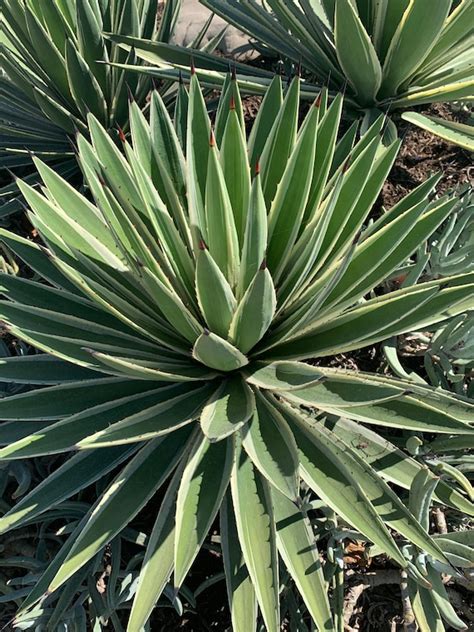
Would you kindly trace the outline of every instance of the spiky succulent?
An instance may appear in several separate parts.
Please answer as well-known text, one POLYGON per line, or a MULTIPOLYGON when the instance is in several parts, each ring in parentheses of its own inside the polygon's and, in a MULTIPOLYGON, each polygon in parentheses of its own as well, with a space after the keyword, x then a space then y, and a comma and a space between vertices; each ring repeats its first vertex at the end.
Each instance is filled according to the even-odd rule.
MULTIPOLYGON (((1 419, 43 422, 45 427, 1 449, 1 459, 17 459, 57 453, 71 453, 63 465, 0 519, 2 533, 39 519, 44 511, 111 472, 117 474, 67 540, 24 604, 23 610, 42 598, 50 599, 137 515, 163 484, 169 480, 149 541, 128 628, 134 632, 143 626, 172 574, 174 587, 180 587, 220 509, 223 554, 235 631, 255 631, 257 602, 268 631, 279 631, 278 553, 294 580, 320 630, 335 630, 316 544, 298 500, 300 478, 334 511, 403 567, 407 566, 389 527, 445 564, 446 556, 386 482, 408 488, 421 465, 376 433, 377 427, 466 436, 472 433, 473 406, 468 400, 430 388, 379 375, 324 367, 324 358, 370 346, 398 333, 434 323, 473 307, 473 274, 463 274, 384 294, 379 286, 447 216, 455 203, 450 199, 426 200, 434 183, 422 184, 365 232, 364 225, 396 155, 398 142, 387 148, 381 143, 382 118, 376 122, 353 148, 336 142, 343 96, 328 104, 325 92, 314 102, 299 127, 299 79, 294 80, 283 100, 281 79, 275 78, 246 141, 240 97, 234 80, 226 84, 213 131, 197 77, 192 75, 187 115, 172 121, 158 93, 152 94, 149 124, 136 103, 130 104, 131 138, 122 137, 124 155, 92 113, 88 118, 91 141, 78 137, 79 157, 93 200, 79 194, 40 160, 35 161, 45 184, 42 192, 18 183, 31 208, 30 218, 46 245, 36 244, 2 230, 1 239, 44 279, 44 283, 3 275, 0 288, 9 300, 0 303, 0 314, 8 330, 46 353, 38 356, 0 360, 0 378, 46 387, 0 401, 1 419), (303 362, 316 358, 316 367, 303 362)), ((468 513, 474 508, 461 489, 439 481, 435 498, 468 513)))
POLYGON ((358 108, 403 107, 438 101, 449 101, 472 97, 474 86, 472 68, 472 23, 474 19, 474 6, 471 0, 456 2, 452 0, 335 0, 270 0, 264 3, 253 0, 200 0, 203 4, 246 32, 262 44, 296 64, 301 64, 306 71, 320 82, 328 80, 336 90, 348 80, 348 98, 358 108))
POLYGON ((429 116, 416 112, 407 112, 401 115, 403 119, 413 124, 438 136, 449 143, 457 145, 471 152, 474 152, 474 125, 472 122, 468 123, 462 123, 454 121, 444 120, 438 117, 429 116))
MULTIPOLYGON (((78 173, 69 136, 79 131, 87 133, 87 113, 93 113, 105 128, 118 133, 118 128, 128 129, 128 91, 132 92, 141 107, 145 106, 150 86, 150 79, 118 66, 123 63, 142 65, 142 60, 137 59, 133 51, 125 51, 105 36, 106 31, 132 36, 148 38, 165 43, 170 39, 180 10, 181 0, 168 0, 158 28, 157 23, 158 0, 79 0, 3 0, 2 7, 0 57, 3 73, 0 77, 0 131, 3 137, 0 152, 0 167, 15 168, 31 165, 31 152, 49 162, 60 163, 61 174, 65 177, 78 173)), ((19 209, 19 205, 13 194, 15 186, 0 188, 0 217, 19 209)), ((175 99, 176 91, 167 83, 160 88, 171 99, 175 99)), ((201 44, 197 39, 194 44, 197 48, 201 44)))

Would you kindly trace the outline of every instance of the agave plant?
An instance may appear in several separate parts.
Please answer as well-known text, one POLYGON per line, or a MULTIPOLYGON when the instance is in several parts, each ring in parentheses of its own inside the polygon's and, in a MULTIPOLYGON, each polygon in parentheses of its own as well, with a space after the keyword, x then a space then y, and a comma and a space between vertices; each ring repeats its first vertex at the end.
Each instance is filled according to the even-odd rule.
MULTIPOLYGON (((39 0, 5 0, 2 4, 0 59, 5 74, 0 79, 0 129, 2 133, 2 146, 0 150, 0 167, 15 168, 31 165, 31 152, 47 161, 60 161, 59 169, 64 177, 70 177, 78 172, 70 137, 78 131, 87 133, 87 113, 93 113, 105 128, 116 131, 128 128, 128 93, 132 92, 141 107, 145 106, 151 79, 118 66, 124 62, 131 65, 144 63, 132 51, 126 52, 103 35, 105 30, 167 43, 171 37, 181 6, 181 0, 168 0, 157 28, 158 0, 119 0, 115 1, 81 0, 53 0, 46 2, 39 0)), ((3 203, 0 213, 3 217, 18 209, 20 205, 11 192, 17 189, 12 185, 0 190, 0 198, 3 203)), ((160 87, 168 105, 173 105, 177 90, 168 81, 160 87)), ((203 34, 199 34, 194 46, 199 48, 203 34)), ((208 44, 211 51, 215 41, 208 44)))
MULTIPOLYGON (((141 630, 172 574, 175 590, 181 586, 219 512, 224 564, 235 631, 256 630, 257 603, 268 631, 279 631, 279 555, 301 594, 314 621, 320 630, 334 630, 325 581, 313 535, 299 499, 300 479, 340 517, 404 568, 408 565, 393 536, 390 527, 440 562, 450 564, 443 552, 386 481, 408 488, 422 465, 377 434, 377 427, 466 436, 472 434, 473 405, 467 399, 395 378, 324 367, 324 358, 377 343, 392 335, 437 322, 473 307, 473 274, 462 274, 383 294, 379 286, 449 214, 455 202, 447 197, 428 203, 432 182, 420 186, 366 232, 363 227, 396 155, 398 142, 387 148, 381 142, 382 117, 352 149, 336 141, 343 99, 341 94, 328 105, 326 93, 316 100, 299 127, 299 80, 295 78, 283 100, 281 79, 274 79, 247 141, 237 83, 229 80, 220 103, 213 133, 198 79, 192 75, 187 120, 177 117, 174 125, 158 92, 152 94, 149 123, 136 103, 130 103, 130 138, 122 135, 124 157, 94 114, 88 116, 90 139, 78 136, 79 158, 93 201, 78 193, 41 160, 35 161, 44 183, 42 193, 21 182, 17 183, 31 208, 30 218, 45 243, 40 246, 2 229, 0 238, 46 282, 2 276, 0 314, 7 330, 46 353, 0 362, 0 378, 44 387, 0 401, 0 417, 27 426, 35 419, 49 425, 0 449, 0 458, 11 460, 70 452, 68 460, 0 519, 1 533, 40 519, 44 511, 113 471, 116 476, 82 519, 23 604, 22 611, 61 589, 128 524, 169 479, 146 550, 128 629, 141 630)), ((469 513, 474 509, 461 488, 442 481, 436 489, 436 500, 469 513)))
POLYGON ((273 0, 263 3, 252 0, 200 0, 203 4, 246 32, 262 44, 296 64, 301 64, 306 71, 319 82, 327 80, 336 90, 347 80, 349 101, 357 108, 400 108, 438 101, 450 101, 471 97, 473 93, 471 25, 474 19, 474 7, 471 0, 463 0, 459 3, 452 0, 402 0, 394 2, 390 0, 273 0))
POLYGON ((450 143, 455 144, 469 151, 474 152, 474 126, 471 124, 460 123, 455 121, 448 121, 437 117, 425 115, 417 112, 407 112, 402 115, 403 119, 419 127, 436 135, 450 143))

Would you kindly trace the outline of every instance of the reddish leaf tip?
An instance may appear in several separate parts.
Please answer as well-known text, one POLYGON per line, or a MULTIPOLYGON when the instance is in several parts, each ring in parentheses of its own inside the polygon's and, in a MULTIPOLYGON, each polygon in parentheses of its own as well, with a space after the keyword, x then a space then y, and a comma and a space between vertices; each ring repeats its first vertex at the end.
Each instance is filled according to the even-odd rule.
POLYGON ((255 175, 259 175, 261 169, 259 160, 257 158, 257 161, 255 167, 255 175))
POLYGON ((121 127, 120 126, 116 126, 118 127, 119 138, 122 143, 125 143, 126 141, 126 137, 121 127))
POLYGON ((235 104, 235 100, 234 95, 231 95, 229 103, 229 109, 231 110, 235 110, 236 105, 235 104))
POLYGON ((215 136, 213 131, 211 128, 210 135, 209 143, 210 147, 215 147, 216 145, 215 136))
POLYGON ((198 246, 201 251, 207 250, 207 246, 204 240, 200 238, 198 246))

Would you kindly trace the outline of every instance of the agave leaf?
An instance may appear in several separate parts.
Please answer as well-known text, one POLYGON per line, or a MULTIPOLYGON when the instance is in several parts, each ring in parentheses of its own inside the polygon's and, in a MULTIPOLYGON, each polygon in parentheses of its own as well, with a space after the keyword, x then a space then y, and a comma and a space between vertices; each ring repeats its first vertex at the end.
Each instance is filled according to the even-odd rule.
POLYGON ((208 385, 178 395, 111 424, 107 428, 89 435, 77 444, 78 449, 99 448, 138 442, 149 440, 162 435, 173 433, 178 429, 189 424, 198 418, 204 403, 209 396, 212 387, 208 385))
POLYGON ((163 275, 161 278, 148 269, 145 269, 143 279, 149 289, 151 294, 155 296, 156 300, 169 323, 175 326, 176 330, 190 343, 194 343, 199 336, 202 329, 201 325, 171 285, 163 275))
MULTIPOLYGON (((237 82, 235 73, 228 72, 223 82, 221 94, 217 108, 215 124, 215 135, 218 146, 222 147, 223 139, 228 120, 230 115, 231 109, 235 110, 236 117, 242 132, 245 132, 245 125, 242 104, 239 87, 237 82)), ((243 134, 244 144, 246 139, 245 134, 243 134)))
POLYGON ((197 77, 194 73, 191 78, 188 108, 186 157, 190 176, 188 180, 189 214, 191 232, 193 236, 193 241, 196 249, 201 238, 208 240, 206 219, 204 207, 206 188, 206 181, 209 159, 209 141, 211 127, 197 77))
POLYGON ((91 112, 99 120, 106 121, 107 111, 107 105, 99 83, 90 70, 86 62, 69 39, 66 46, 66 60, 67 76, 71 93, 78 109, 81 113, 83 117, 87 117, 87 112, 91 112))
POLYGON ((138 581, 137 591, 133 602, 127 629, 130 632, 144 626, 149 618, 172 573, 174 562, 175 525, 176 499, 185 463, 183 458, 175 472, 164 497, 149 539, 138 581))
POLYGON ((252 364, 246 371, 246 378, 248 382, 261 388, 276 391, 289 391, 312 385, 326 378, 326 374, 317 368, 303 363, 289 362, 275 362, 270 364, 258 363, 252 364))
POLYGON ((462 568, 472 568, 474 561, 474 553, 472 547, 459 542, 448 539, 449 534, 443 534, 446 536, 442 538, 435 538, 442 551, 453 565, 462 568))
POLYGON ((436 606, 433 602, 431 591, 417 584, 412 580, 408 582, 410 599, 417 623, 421 632, 445 632, 445 628, 442 621, 440 614, 436 606))
POLYGON ((423 467, 415 476, 410 487, 409 502, 409 509, 423 526, 425 530, 429 529, 430 514, 431 502, 433 493, 437 485, 438 481, 436 477, 430 476, 430 472, 427 467, 423 467))
POLYGON ((187 131, 188 109, 189 98, 188 93, 183 81, 180 80, 177 91, 177 95, 174 113, 174 126, 178 140, 182 148, 187 147, 187 131))
POLYGON ((361 20, 351 0, 337 0, 335 7, 335 15, 334 36, 339 61, 344 72, 351 83, 362 105, 372 103, 382 83, 382 69, 374 47, 361 20))
POLYGON ((250 167, 248 160, 246 140, 236 108, 234 99, 230 105, 230 109, 221 145, 221 161, 224 177, 232 208, 239 244, 242 244, 245 232, 250 191, 250 167))
POLYGON ((81 319, 86 319, 109 328, 122 330, 124 334, 133 334, 133 330, 120 324, 117 319, 100 310, 91 302, 76 294, 49 287, 44 284, 0 273, 0 289, 11 301, 25 304, 35 308, 52 311, 58 310, 60 313, 81 319))
POLYGON ((64 211, 53 205, 26 183, 18 181, 18 186, 30 205, 35 211, 35 215, 32 219, 34 223, 46 228, 45 235, 48 241, 51 237, 56 245, 60 239, 55 234, 61 235, 65 238, 70 240, 70 244, 91 257, 107 263, 118 270, 123 270, 124 266, 121 260, 102 243, 89 232, 71 219, 64 211))
POLYGON ((99 162, 107 177, 107 181, 113 187, 115 191, 119 191, 121 196, 136 209, 141 209, 142 203, 140 196, 135 183, 132 178, 131 169, 115 144, 97 119, 90 113, 87 118, 93 146, 99 162))
POLYGON ((411 2, 404 14, 390 44, 383 68, 384 77, 381 89, 382 95, 394 94, 400 87, 417 69, 429 53, 440 33, 451 7, 451 0, 441 0, 435 6, 427 0, 419 0, 415 2, 411 2))
POLYGON ((106 475, 133 454, 137 450, 136 446, 126 447, 119 446, 100 451, 90 451, 78 453, 58 468, 29 493, 25 496, 8 512, 0 520, 0 532, 20 527, 26 521, 30 522, 52 507, 62 502, 106 475))
POLYGON ((309 521, 297 507, 284 495, 272 487, 272 501, 275 515, 277 544, 279 552, 298 588, 312 617, 318 628, 329 632, 335 629, 333 624, 329 602, 327 595, 327 584, 324 577, 316 542, 309 521))
POLYGON ((23 356, 4 358, 0 358, 0 382, 14 382, 20 384, 38 384, 51 385, 61 383, 73 382, 77 380, 84 380, 102 377, 101 374, 77 365, 68 363, 62 360, 46 354, 38 354, 30 356, 23 356))
POLYGON ((448 626, 453 628, 456 630, 466 630, 467 628, 465 623, 459 618, 450 602, 450 599, 445 586, 439 573, 431 567, 427 568, 428 575, 427 579, 430 581, 433 587, 431 594, 434 604, 437 608, 439 613, 448 626))
POLYGON ((280 625, 280 617, 278 591, 278 561, 276 543, 276 532, 270 490, 268 484, 255 469, 243 450, 237 445, 236 456, 231 478, 231 487, 237 530, 244 560, 248 570, 266 626, 269 632, 278 632, 280 625))
POLYGON ((293 80, 266 139, 261 156, 256 156, 256 160, 259 160, 261 167, 262 187, 266 204, 269 205, 274 199, 278 185, 285 170, 288 158, 292 151, 296 140, 298 108, 298 103, 300 91, 300 81, 296 76, 293 80))
POLYGON ((254 589, 247 569, 244 562, 242 550, 240 546, 232 503, 232 499, 228 491, 223 500, 220 513, 220 522, 221 542, 229 603, 231 612, 233 629, 237 632, 255 632, 257 625, 257 602, 254 589))
POLYGON ((193 348, 193 357, 207 366, 217 370, 227 372, 238 369, 248 364, 248 359, 234 346, 222 338, 211 332, 205 331, 196 341, 193 348))
POLYGON ((249 202, 249 206, 242 250, 241 265, 237 294, 239 298, 245 292, 257 273, 264 260, 267 246, 267 220, 266 207, 262 189, 260 171, 258 170, 252 183, 249 202))
POLYGON ((469 46, 469 27, 474 17, 474 8, 469 0, 462 0, 450 13, 439 37, 425 60, 425 64, 429 67, 433 60, 438 59, 447 53, 460 42, 467 44, 469 46))
POLYGON ((250 423, 241 431, 243 447, 256 467, 271 484, 287 497, 295 502, 298 496, 298 460, 296 443, 286 421, 275 407, 259 393, 257 393, 256 402, 256 409, 250 423))
MULTIPOLYGON (((28 392, 4 398, 0 402, 1 415, 3 420, 29 420, 33 421, 56 420, 80 412, 86 408, 90 408, 120 397, 125 397, 156 389, 156 382, 149 382, 109 377, 101 379, 85 379, 79 382, 70 381, 60 385, 28 392)), ((43 370, 44 361, 33 364, 38 369, 43 370)), ((43 358, 47 361, 47 356, 37 356, 38 359, 43 358)))
MULTIPOLYGON (((413 480, 422 467, 419 463, 372 430, 346 418, 339 417, 326 420, 325 424, 343 440, 380 474, 384 479, 405 489, 410 489, 413 480)), ((474 505, 466 498, 443 480, 438 480, 434 497, 440 502, 464 512, 469 515, 474 515, 474 505)))
POLYGON ((77 414, 60 421, 37 433, 32 434, 0 450, 0 458, 12 459, 58 453, 73 449, 78 442, 92 434, 106 428, 111 424, 127 418, 161 402, 165 402, 174 395, 186 392, 183 387, 172 386, 157 388, 151 391, 110 401, 93 408, 84 410, 77 414))
POLYGON ((231 200, 226 185, 223 171, 218 158, 214 137, 212 135, 210 144, 206 184, 205 205, 205 211, 208 247, 212 256, 232 287, 236 284, 239 261, 238 238, 231 200))
POLYGON ((60 287, 69 291, 76 292, 76 287, 52 264, 50 259, 38 245, 24 238, 9 232, 4 229, 0 228, 0 239, 23 261, 34 271, 55 286, 60 287))
POLYGON ((232 376, 224 380, 205 405, 202 412, 200 420, 201 428, 206 437, 211 441, 219 441, 234 433, 246 423, 253 415, 255 408, 255 397, 253 391, 240 376, 232 376))
POLYGON ((234 345, 245 353, 249 352, 264 336, 271 324, 276 308, 276 295, 272 277, 264 262, 256 274, 239 303, 232 320, 229 331, 229 336, 234 345))
POLYGON ((274 124, 276 118, 280 111, 283 100, 282 83, 280 75, 276 75, 272 80, 271 84, 266 92, 250 133, 248 143, 251 170, 253 175, 255 172, 255 168, 262 155, 265 144, 274 124))
POLYGON ((205 244, 203 242, 197 256, 196 265, 196 291, 199 304, 202 313, 210 330, 214 332, 223 338, 227 337, 232 318, 236 307, 236 300, 229 284, 227 280, 217 264, 209 252, 205 244))
POLYGON ((109 487, 100 500, 89 513, 87 522, 49 586, 49 591, 54 592, 70 577, 97 553, 141 510, 163 483, 181 458, 183 450, 183 437, 187 437, 187 428, 172 434, 168 437, 154 440, 144 447, 129 463, 109 487))
POLYGON ((57 173, 41 160, 35 158, 34 163, 55 203, 59 207, 68 209, 68 215, 77 221, 81 221, 88 231, 102 242, 107 245, 112 252, 116 251, 117 247, 110 235, 106 224, 98 214, 96 208, 84 196, 79 193, 69 184, 62 179, 57 173))
POLYGON ((50 68, 50 74, 52 82, 56 87, 66 98, 70 98, 69 85, 66 72, 64 59, 52 41, 42 24, 32 11, 27 10, 25 16, 26 24, 31 45, 35 52, 35 56, 39 59, 42 67, 50 68))
POLYGON ((426 551, 436 559, 444 563, 449 563, 442 551, 433 539, 429 536, 427 528, 419 513, 414 514, 409 511, 395 493, 356 452, 352 451, 348 444, 334 434, 327 430, 323 426, 314 424, 311 429, 319 433, 328 449, 333 452, 335 458, 343 453, 348 457, 347 463, 351 463, 351 475, 356 476, 359 483, 378 513, 386 523, 420 548, 426 551))
POLYGON ((455 315, 468 309, 471 303, 472 289, 470 285, 438 288, 427 283, 410 288, 410 291, 403 290, 390 293, 387 297, 370 299, 361 306, 348 311, 342 316, 335 318, 329 323, 294 337, 291 341, 277 345, 269 357, 276 359, 299 358, 298 351, 306 358, 310 353, 314 356, 323 355, 331 355, 386 339, 391 336, 439 322, 451 315, 455 315), (354 341, 354 331, 361 337, 354 341))
POLYGON ((386 526, 360 484, 357 478, 352 475, 348 459, 341 450, 332 451, 328 449, 328 444, 313 433, 299 415, 285 407, 285 416, 289 421, 299 447, 300 469, 302 478, 321 498, 350 524, 356 528, 370 540, 377 544, 403 567, 407 567, 407 562, 399 550, 386 526))
POLYGON ((230 478, 234 454, 234 440, 229 438, 217 443, 212 443, 202 434, 194 446, 184 470, 177 498, 176 518, 175 561, 174 583, 176 588, 180 587, 203 542, 220 506, 230 478))
POLYGON ((450 143, 456 144, 469 151, 474 152, 474 129, 472 126, 450 121, 446 121, 437 117, 428 116, 414 112, 407 112, 402 115, 403 119, 442 138, 450 143))
POLYGON ((292 248, 298 235, 309 196, 313 174, 319 116, 319 108, 315 106, 310 111, 305 125, 289 158, 270 209, 268 230, 269 234, 268 264, 276 280, 280 278, 292 248))
MULTIPOLYGON (((104 95, 107 88, 107 83, 110 79, 110 69, 105 63, 99 63, 108 61, 107 51, 102 34, 103 26, 97 18, 90 3, 87 1, 76 3, 78 40, 79 50, 86 63, 91 69, 99 84, 104 95)), ((56 7, 53 3, 51 6, 56 7)))
POLYGON ((351 418, 372 424, 377 424, 430 432, 448 433, 450 428, 456 428, 457 432, 468 435, 472 433, 472 427, 462 419, 472 417, 472 406, 467 402, 457 403, 454 399, 446 405, 436 400, 436 394, 427 391, 425 396, 419 396, 411 391, 412 383, 393 380, 383 383, 371 379, 366 381, 361 377, 338 371, 333 372, 323 369, 328 378, 309 387, 285 392, 285 398, 301 405, 311 404, 334 414, 350 414, 351 418))

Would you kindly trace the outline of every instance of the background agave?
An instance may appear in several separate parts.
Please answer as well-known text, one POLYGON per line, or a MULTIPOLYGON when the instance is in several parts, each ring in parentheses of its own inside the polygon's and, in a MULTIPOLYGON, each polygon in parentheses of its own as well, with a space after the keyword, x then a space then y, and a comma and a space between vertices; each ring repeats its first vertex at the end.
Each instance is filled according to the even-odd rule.
POLYGON ((429 116, 414 112, 407 112, 402 115, 403 119, 439 136, 450 143, 456 144, 469 151, 474 152, 474 126, 472 122, 467 124, 453 121, 446 121, 438 117, 429 116))
MULTIPOLYGON (((18 183, 31 208, 30 218, 45 242, 43 247, 2 229, 2 241, 48 283, 2 275, 1 288, 8 299, 0 307, 7 330, 47 353, 0 361, 0 379, 46 387, 1 400, 0 415, 5 421, 42 422, 46 426, 0 449, 0 458, 12 460, 70 451, 71 457, 0 519, 2 533, 42 518, 43 512, 111 472, 117 474, 76 527, 23 604, 23 611, 59 590, 105 548, 170 478, 148 545, 129 622, 130 631, 143 627, 172 573, 174 587, 180 588, 219 510, 224 563, 235 631, 255 630, 258 604, 268 631, 279 630, 278 554, 291 575, 316 625, 323 630, 335 630, 327 596, 327 584, 299 493, 300 479, 343 520, 406 569, 415 582, 421 580, 396 543, 389 527, 440 563, 451 564, 445 553, 387 483, 408 488, 423 465, 380 435, 387 428, 454 435, 464 441, 472 432, 473 406, 466 399, 422 385, 379 375, 324 367, 321 358, 358 349, 400 333, 439 322, 473 307, 474 275, 466 273, 386 293, 379 286, 444 221, 457 203, 448 197, 428 202, 435 179, 423 184, 365 230, 367 217, 397 153, 398 141, 387 148, 380 142, 384 119, 377 120, 353 149, 346 137, 336 142, 342 103, 340 94, 329 106, 323 92, 299 126, 299 80, 295 78, 283 100, 280 78, 273 80, 247 142, 236 81, 227 81, 213 131, 196 75, 192 77, 187 110, 173 123, 158 92, 151 96, 149 124, 136 103, 130 105, 130 142, 122 135, 125 158, 95 115, 88 115, 91 142, 78 136, 79 157, 94 203, 77 192, 43 162, 35 161, 45 185, 42 194, 23 182, 18 183), (302 362, 316 357, 317 367, 302 362)), ((439 480, 434 498, 470 514, 474 508, 460 485, 439 480)))
MULTIPOLYGON (((31 153, 49 162, 55 161, 55 168, 64 178, 77 174, 77 166, 69 136, 78 132, 87 133, 87 113, 93 113, 105 128, 118 133, 119 128, 128 129, 128 92, 132 93, 140 107, 145 107, 151 79, 113 64, 144 64, 132 51, 125 51, 103 35, 106 31, 167 43, 171 38, 181 6, 181 0, 168 0, 157 27, 158 0, 121 0, 106 2, 95 0, 53 0, 46 2, 39 0, 5 0, 2 4, 1 40, 0 57, 4 73, 0 78, 0 131, 2 135, 2 146, 0 150, 0 167, 15 169, 31 164, 31 153)), ((0 189, 0 216, 6 216, 19 208, 15 184, 0 189)), ((174 105, 177 89, 168 82, 159 87, 168 106, 174 105)), ((206 50, 212 51, 219 38, 206 45, 206 50)), ((201 44, 202 32, 193 44, 197 49, 201 44)))
POLYGON ((429 0, 404 0, 393 2, 389 0, 337 0, 295 1, 271 0, 263 6, 254 0, 200 0, 207 6, 273 50, 305 68, 320 81, 328 80, 337 90, 346 79, 349 84, 349 94, 354 103, 361 108, 380 107, 401 107, 438 101, 450 101, 472 96, 473 90, 470 27, 474 18, 474 7, 471 1, 440 0, 434 4, 429 0))

